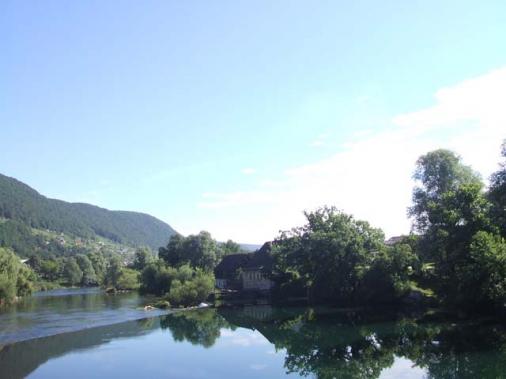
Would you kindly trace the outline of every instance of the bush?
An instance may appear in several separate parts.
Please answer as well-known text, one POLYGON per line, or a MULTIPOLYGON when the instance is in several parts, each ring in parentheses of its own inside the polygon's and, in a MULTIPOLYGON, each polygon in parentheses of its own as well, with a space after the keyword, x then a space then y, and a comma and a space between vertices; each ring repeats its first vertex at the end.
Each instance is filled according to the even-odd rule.
POLYGON ((19 261, 19 258, 11 251, 4 248, 0 248, 0 304, 7 304, 13 302, 17 296, 23 296, 31 294, 33 290, 33 282, 36 278, 34 272, 28 267, 19 261))
POLYGON ((141 287, 140 287, 142 292, 158 295, 163 295, 169 291, 172 281, 177 275, 177 270, 171 267, 167 267, 161 259, 155 262, 150 264, 144 268, 140 275, 141 287))
POLYGON ((213 273, 207 273, 199 269, 193 269, 188 265, 184 265, 178 268, 167 266, 163 260, 159 260, 156 262, 152 263, 145 267, 141 274, 141 291, 161 296, 165 295, 167 300, 172 304, 178 306, 186 306, 195 305, 205 300, 213 290, 215 281, 213 273))
POLYGON ((139 289, 140 285, 139 280, 139 276, 138 272, 132 269, 124 268, 121 272, 117 281, 116 288, 120 290, 134 290, 139 289))
POLYGON ((193 278, 182 282, 176 278, 173 282, 167 297, 172 304, 178 306, 187 306, 196 305, 207 299, 207 298, 214 288, 214 275, 202 272, 203 271, 198 270, 193 278))

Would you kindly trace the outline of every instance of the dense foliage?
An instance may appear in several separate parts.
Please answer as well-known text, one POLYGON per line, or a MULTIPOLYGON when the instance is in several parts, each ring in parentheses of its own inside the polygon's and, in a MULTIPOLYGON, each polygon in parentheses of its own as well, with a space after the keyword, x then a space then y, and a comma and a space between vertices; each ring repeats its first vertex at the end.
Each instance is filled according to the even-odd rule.
POLYGON ((19 258, 11 251, 4 248, 0 248, 0 305, 11 303, 13 301, 19 296, 24 296, 30 294, 33 289, 33 283, 36 277, 33 271, 26 265, 20 262, 19 258))
POLYGON ((147 265, 143 270, 141 274, 141 291, 157 295, 162 296, 174 306, 183 306, 196 305, 204 301, 214 289, 214 275, 199 268, 195 269, 186 264, 176 268, 167 265, 163 260, 160 259, 147 265))
POLYGON ((504 160, 500 165, 500 169, 492 175, 490 186, 487 196, 491 203, 491 217, 494 223, 498 228, 499 233, 506 239, 506 140, 502 146, 502 156, 504 160))
MULTIPOLYGON (((311 301, 344 304, 366 304, 395 302, 435 295, 442 304, 473 310, 485 310, 506 305, 506 243, 505 239, 506 181, 506 162, 501 163, 499 171, 492 175, 490 188, 487 192, 481 178, 456 155, 449 150, 435 150, 420 157, 417 162, 414 177, 418 184, 413 191, 413 205, 408 209, 413 221, 413 234, 387 246, 381 231, 334 208, 323 208, 306 214, 307 224, 283 233, 274 241, 274 254, 276 265, 271 277, 277 282, 279 296, 307 296, 311 301)), ((502 153, 506 159, 506 144, 503 144, 502 153)))
POLYGON ((0 217, 21 222, 26 226, 41 229, 46 229, 70 234, 86 238, 100 236, 116 242, 138 245, 147 245, 154 249, 165 244, 170 236, 176 233, 169 225, 149 215, 140 213, 120 211, 111 211, 88 204, 78 203, 69 203, 44 197, 28 186, 12 178, 0 174, 0 217))
POLYGON ((195 268, 201 268, 205 270, 212 270, 225 255, 242 252, 239 244, 229 240, 224 243, 220 243, 213 239, 209 233, 202 230, 199 234, 186 237, 176 234, 171 237, 167 246, 159 248, 159 258, 163 259, 167 264, 174 267, 187 264, 195 268))
MULTIPOLYGON (((413 221, 413 234, 385 244, 383 232, 331 206, 305 213, 307 224, 283 233, 273 242, 272 255, 275 263, 269 277, 276 283, 276 295, 280 297, 307 297, 310 301, 350 305, 363 305, 425 300, 463 309, 482 310, 504 307, 506 300, 506 162, 501 163, 498 171, 492 175, 488 190, 479 176, 453 152, 439 149, 418 158, 414 175, 417 184, 413 191, 413 203, 408 212, 413 221)), ((128 262, 121 256, 109 250, 99 249, 88 250, 76 243, 70 255, 62 243, 33 232, 29 226, 51 228, 49 215, 60 215, 73 227, 80 226, 58 212, 67 206, 44 209, 34 205, 34 200, 52 203, 27 187, 8 178, 0 177, 0 231, 0 246, 12 247, 18 254, 31 251, 29 265, 33 271, 21 264, 10 251, 2 249, 0 287, 3 298, 10 299, 29 292, 35 275, 37 280, 56 281, 66 285, 99 285, 122 289, 137 289, 163 297, 173 305, 182 306, 195 305, 205 300, 214 288, 213 269, 224 256, 241 252, 240 246, 232 241, 216 242, 207 231, 185 237, 171 232, 167 246, 159 248, 158 260, 147 247, 137 249, 133 262, 128 262), (4 200, 16 186, 21 186, 19 193, 7 206, 4 200), (39 211, 48 213, 39 218, 39 211), (33 254, 34 250, 45 254, 33 254)), ((506 160, 506 142, 501 149, 506 160)))
POLYGON ((220 243, 214 240, 209 233, 203 231, 196 235, 186 237, 175 235, 171 237, 167 246, 159 248, 159 259, 154 261, 150 258, 147 262, 141 254, 135 259, 137 267, 144 266, 141 275, 141 291, 162 296, 174 306, 185 306, 196 305, 205 300, 213 292, 215 280, 212 271, 221 258, 227 254, 240 252, 240 246, 230 240, 225 243, 220 243))
POLYGON ((311 301, 347 304, 369 302, 387 302, 409 290, 409 277, 416 259, 408 244, 389 248, 384 247, 384 236, 381 230, 373 228, 366 222, 358 220, 334 208, 325 207, 313 212, 306 212, 306 225, 281 234, 274 242, 274 254, 276 261, 276 267, 273 278, 279 283, 281 287, 303 289, 311 301))
POLYGON ((498 179, 504 170, 504 164, 498 173, 494 174, 489 194, 484 191, 484 186, 479 177, 461 163, 460 158, 450 151, 436 150, 423 156, 418 160, 415 178, 421 183, 413 192, 413 206, 409 211, 414 220, 414 227, 419 233, 417 249, 418 254, 425 263, 434 264, 434 273, 432 277, 432 286, 442 301, 460 307, 481 309, 504 304, 506 300, 505 274, 506 270, 506 243, 503 238, 505 231, 499 209, 505 209, 505 199, 499 195, 503 183, 498 179))

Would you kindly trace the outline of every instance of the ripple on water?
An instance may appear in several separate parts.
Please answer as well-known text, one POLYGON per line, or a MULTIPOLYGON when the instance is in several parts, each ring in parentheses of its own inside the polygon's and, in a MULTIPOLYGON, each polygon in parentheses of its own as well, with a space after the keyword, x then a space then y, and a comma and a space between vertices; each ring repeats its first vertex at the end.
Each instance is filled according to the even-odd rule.
POLYGON ((101 326, 165 314, 167 311, 157 310, 147 312, 142 308, 148 300, 135 292, 109 295, 99 288, 76 288, 74 289, 60 289, 49 291, 39 292, 0 312, 0 345, 36 338, 45 337, 61 333, 76 331, 92 327, 101 326))

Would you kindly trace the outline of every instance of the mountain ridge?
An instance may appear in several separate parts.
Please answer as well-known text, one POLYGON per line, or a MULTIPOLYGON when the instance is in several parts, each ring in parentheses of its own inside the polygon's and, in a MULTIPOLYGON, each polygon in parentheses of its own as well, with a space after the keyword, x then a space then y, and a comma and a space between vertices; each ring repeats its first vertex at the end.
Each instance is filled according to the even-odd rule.
POLYGON ((165 246, 171 236, 178 233, 170 225, 146 213, 118 210, 111 210, 91 204, 79 202, 74 203, 46 197, 28 185, 15 178, 0 174, 0 217, 23 222, 29 227, 53 230, 59 232, 72 234, 80 237, 89 238, 95 235, 117 242, 139 246, 145 245, 157 250, 159 246, 165 246))

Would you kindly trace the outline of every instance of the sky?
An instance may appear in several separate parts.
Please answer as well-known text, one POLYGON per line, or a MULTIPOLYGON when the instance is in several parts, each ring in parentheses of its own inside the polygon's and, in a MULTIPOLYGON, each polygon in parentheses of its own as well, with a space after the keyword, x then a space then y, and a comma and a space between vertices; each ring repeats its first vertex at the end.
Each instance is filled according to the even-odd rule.
POLYGON ((383 229, 388 237, 410 232, 410 222, 406 215, 413 186, 412 175, 417 157, 435 148, 453 149, 486 180, 500 162, 500 145, 506 134, 506 2, 500 1, 246 1, 100 1, 4 1, 0 2, 0 173, 22 180, 48 197, 75 202, 88 202, 105 208, 146 212, 166 222, 185 235, 207 229, 218 240, 232 239, 244 243, 260 243, 304 222, 303 211, 329 204, 383 229))

